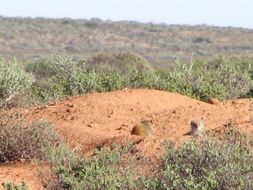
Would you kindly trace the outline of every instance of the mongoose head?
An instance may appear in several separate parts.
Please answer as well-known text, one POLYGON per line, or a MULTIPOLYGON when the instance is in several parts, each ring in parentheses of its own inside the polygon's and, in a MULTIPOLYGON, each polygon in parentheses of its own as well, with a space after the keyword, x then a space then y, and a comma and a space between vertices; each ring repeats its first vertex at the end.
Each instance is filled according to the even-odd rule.
POLYGON ((145 137, 150 136, 153 132, 152 125, 152 121, 148 120, 142 120, 140 123, 134 126, 131 132, 132 135, 136 135, 145 137))
POLYGON ((153 124, 152 120, 142 120, 141 123, 145 125, 150 126, 153 124))

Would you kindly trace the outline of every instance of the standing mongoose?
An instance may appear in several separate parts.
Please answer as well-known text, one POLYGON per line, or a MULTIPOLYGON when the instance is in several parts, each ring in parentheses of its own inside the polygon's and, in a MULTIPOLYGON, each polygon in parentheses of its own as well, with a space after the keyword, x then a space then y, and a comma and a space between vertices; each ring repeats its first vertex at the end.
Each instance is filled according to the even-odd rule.
POLYGON ((204 127, 205 125, 203 120, 199 120, 199 121, 192 120, 191 123, 191 135, 194 136, 199 136, 203 135, 204 131, 204 127))
POLYGON ((191 120, 190 124, 191 126, 191 131, 190 131, 186 133, 185 134, 185 135, 200 136, 204 134, 204 129, 205 125, 204 120, 198 120, 200 121, 195 120, 191 120))
POLYGON ((131 132, 131 135, 137 135, 145 137, 149 136, 153 134, 152 123, 152 121, 148 120, 142 120, 141 123, 134 126, 131 132))

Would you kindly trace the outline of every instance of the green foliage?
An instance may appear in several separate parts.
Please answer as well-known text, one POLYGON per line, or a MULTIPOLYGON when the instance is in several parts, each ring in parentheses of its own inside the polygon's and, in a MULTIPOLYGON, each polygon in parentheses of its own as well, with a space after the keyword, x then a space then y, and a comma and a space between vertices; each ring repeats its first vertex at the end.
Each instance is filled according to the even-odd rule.
POLYGON ((229 57, 223 57, 221 56, 216 59, 212 60, 206 68, 206 72, 209 76, 214 78, 216 83, 219 83, 223 85, 225 89, 226 94, 225 98, 230 99, 238 98, 246 95, 253 87, 253 81, 251 75, 252 71, 253 71, 251 67, 252 63, 253 63, 251 59, 247 59, 247 57, 237 57, 233 56, 229 57))
POLYGON ((55 75, 52 80, 59 83, 64 89, 64 93, 68 95, 76 95, 84 92, 83 86, 81 82, 81 79, 84 73, 86 72, 85 65, 76 61, 75 61, 71 58, 66 57, 54 56, 55 57, 51 59, 51 61, 55 75))
POLYGON ((173 71, 169 72, 160 72, 156 73, 156 80, 153 80, 152 88, 177 92, 200 99, 204 99, 208 97, 215 97, 221 99, 225 98, 230 99, 238 98, 246 95, 250 91, 253 86, 253 81, 250 76, 250 70, 245 69, 238 66, 234 66, 227 63, 222 63, 215 65, 203 63, 195 67, 194 62, 191 64, 184 64, 180 63, 175 67, 173 71))
POLYGON ((47 78, 43 81, 36 81, 32 88, 33 93, 42 100, 46 101, 61 98, 65 96, 74 95, 91 92, 95 91, 100 92, 110 91, 124 88, 126 85, 126 80, 123 76, 118 73, 113 71, 104 73, 105 72, 99 72, 92 69, 87 69, 85 62, 81 62, 75 61, 71 58, 67 58, 56 56, 52 58, 51 57, 50 62, 51 68, 54 75, 49 78, 47 78))
POLYGON ((1 186, 3 186, 5 190, 28 190, 29 189, 26 183, 24 182, 23 181, 21 185, 17 185, 13 182, 5 182, 1 184, 3 185, 1 186))
POLYGON ((53 174, 58 178, 51 178, 47 183, 47 189, 73 189, 77 190, 90 189, 153 189, 157 186, 157 181, 149 177, 143 176, 139 176, 135 175, 135 174, 130 161, 131 159, 128 156, 126 160, 125 155, 129 152, 132 146, 131 144, 123 147, 119 145, 115 145, 112 149, 105 147, 99 150, 96 150, 95 155, 92 157, 85 158, 80 156, 77 148, 73 149, 61 142, 57 147, 53 147, 48 150, 47 161, 51 163, 53 174))
MULTIPOLYGON (((231 99, 249 96, 253 86, 252 71, 248 65, 248 67, 241 63, 242 66, 239 66, 239 60, 227 59, 223 60, 222 58, 207 62, 196 61, 189 64, 185 64, 177 61, 175 67, 170 71, 147 72, 149 71, 138 68, 135 64, 131 65, 126 65, 122 71, 120 68, 111 67, 101 68, 99 65, 98 68, 92 68, 82 61, 77 61, 71 58, 67 58, 55 56, 45 63, 45 64, 50 66, 54 75, 43 80, 37 80, 31 88, 34 95, 43 101, 47 102, 56 99, 60 99, 66 96, 92 92, 104 92, 126 88, 148 88, 176 92, 199 99, 205 99, 209 97, 215 97, 221 99, 227 98, 231 99)), ((95 57, 93 61, 98 62, 105 59, 101 54, 102 57, 95 57)), ((39 76, 43 75, 43 70, 42 73, 37 75, 39 76)), ((114 58, 118 55, 125 56, 116 54, 114 58)))
MULTIPOLYGON (((106 92, 115 90, 122 89, 127 86, 127 82, 125 78, 121 75, 118 73, 113 72, 109 73, 105 73, 100 75, 101 81, 101 92, 102 91, 106 92)), ((100 91, 100 90, 96 90, 99 91, 100 91)))
POLYGON ((32 74, 26 73, 16 61, 15 59, 11 61, 5 61, 4 59, 0 59, 0 99, 5 99, 15 95, 28 89, 29 89, 34 81, 34 78, 32 74))
POLYGON ((64 166, 58 167, 57 174, 59 178, 58 185, 60 184, 63 189, 98 189, 133 189, 135 184, 134 177, 132 173, 128 167, 122 167, 121 165, 123 161, 123 156, 129 151, 129 147, 122 148, 118 146, 116 146, 113 151, 107 148, 104 148, 96 152, 96 156, 90 158, 86 158, 80 159, 70 163, 69 167, 64 166))
POLYGON ((53 76, 54 74, 55 76, 55 70, 54 72, 53 65, 51 59, 46 58, 42 58, 34 62, 29 62, 31 63, 26 64, 25 69, 26 71, 35 75, 37 80, 43 79, 44 80, 53 76))
POLYGON ((227 135, 219 139, 214 137, 201 140, 202 141, 192 141, 183 145, 177 149, 173 143, 169 143, 167 147, 167 153, 165 157, 159 179, 158 187, 161 189, 182 190, 186 189, 197 190, 222 189, 226 190, 249 189, 253 189, 253 165, 252 148, 249 143, 249 141, 246 137, 239 133, 230 131, 227 135))
POLYGON ((115 71, 113 72, 118 72, 121 74, 127 75, 130 66, 131 67, 136 67, 138 70, 150 72, 155 70, 154 69, 151 64, 146 59, 139 55, 131 53, 115 53, 103 52, 101 53, 100 53, 90 57, 87 61, 87 66, 90 68, 94 69, 99 72, 110 72, 115 71))
POLYGON ((0 126, 0 162, 14 161, 24 159, 34 159, 45 160, 47 156, 48 151, 51 147, 55 147, 61 140, 60 136, 58 135, 50 124, 44 121, 40 121, 30 124, 30 125, 22 123, 13 124, 2 126, 0 126))

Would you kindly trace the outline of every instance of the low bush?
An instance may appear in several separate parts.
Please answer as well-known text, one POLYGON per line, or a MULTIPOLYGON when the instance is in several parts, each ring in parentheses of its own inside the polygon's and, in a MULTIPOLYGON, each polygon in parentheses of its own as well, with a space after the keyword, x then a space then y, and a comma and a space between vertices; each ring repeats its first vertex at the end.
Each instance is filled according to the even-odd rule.
POLYGON ((4 59, 0 59, 0 99, 7 99, 13 96, 30 88, 34 81, 34 79, 33 75, 28 73, 24 71, 21 67, 16 61, 15 59, 11 61, 5 61, 4 59))
MULTIPOLYGON (((132 145, 121 147, 116 145, 113 149, 107 148, 103 148, 97 151, 95 156, 86 158, 80 156, 77 151, 64 144, 62 140, 49 124, 45 122, 37 122, 29 125, 19 124, 0 127, 0 161, 3 162, 24 159, 33 159, 44 160, 50 163, 53 173, 46 185, 47 189, 134 189, 162 189, 181 190, 188 189, 197 190, 222 189, 226 190, 249 189, 253 189, 253 169, 252 140, 248 137, 235 130, 232 123, 227 124, 227 132, 222 136, 215 137, 211 136, 204 137, 201 139, 194 139, 179 147, 172 143, 168 143, 165 156, 162 161, 161 167, 153 177, 141 176, 136 175, 130 161, 132 159, 124 156, 131 151, 132 145)), ((4 187, 10 189, 25 188, 22 186, 17 186, 12 183, 5 183, 4 187)))
POLYGON ((121 89, 125 87, 127 82, 123 76, 116 72, 109 72, 105 73, 101 72, 98 72, 93 69, 87 69, 86 64, 83 62, 74 61, 73 59, 60 57, 55 56, 51 59, 52 69, 55 74, 50 78, 43 82, 35 82, 35 85, 32 86, 33 93, 43 101, 63 98, 65 96, 77 95, 77 94, 93 92, 95 91, 99 92, 103 92, 121 89))
POLYGON ((239 98, 245 96, 249 93, 253 86, 253 81, 250 74, 250 70, 244 68, 223 63, 217 64, 216 66, 205 63, 203 63, 194 68, 194 63, 190 64, 184 64, 180 63, 170 72, 160 72, 156 73, 155 80, 153 80, 152 88, 177 92, 199 99, 205 99, 209 97, 215 97, 221 99, 232 99, 239 98))
POLYGON ((155 70, 154 69, 151 64, 146 59, 139 55, 131 53, 117 53, 101 52, 101 53, 94 55, 87 59, 87 64, 88 68, 91 68, 97 70, 95 71, 104 72, 113 72, 111 71, 117 72, 121 74, 126 75, 128 74, 129 67, 135 67, 139 70, 146 72, 150 72, 155 70))
MULTIPOLYGON (((129 147, 122 148, 117 145, 113 151, 108 148, 104 148, 99 151, 97 151, 96 156, 89 158, 81 158, 72 160, 68 165, 62 164, 62 165, 57 162, 55 170, 58 176, 58 181, 50 188, 54 190, 57 186, 60 189, 108 189, 134 189, 136 182, 134 178, 133 174, 128 167, 122 165, 123 158, 125 154, 129 151, 129 147)), ((57 160, 56 158, 52 160, 57 160)))
POLYGON ((26 183, 24 182, 23 181, 21 185, 18 185, 12 182, 5 182, 1 185, 3 186, 5 190, 28 190, 29 189, 26 183))
POLYGON ((242 58, 234 57, 222 57, 215 59, 209 63, 205 69, 208 76, 211 79, 217 83, 223 85, 225 90, 226 94, 224 98, 231 99, 239 98, 245 96, 253 87, 253 81, 251 77, 252 68, 251 67, 252 62, 250 62, 250 60, 242 58))
POLYGON ((28 63, 25 66, 25 71, 34 74, 36 76, 36 80, 46 79, 51 77, 55 75, 56 74, 53 68, 52 59, 47 58, 43 58, 36 61, 28 63))
POLYGON ((198 190, 221 189, 228 190, 249 189, 253 189, 253 166, 252 147, 248 138, 241 134, 236 132, 230 131, 230 133, 220 138, 211 137, 200 141, 196 141, 194 140, 185 144, 178 148, 177 149, 173 143, 169 143, 167 149, 167 153, 164 159, 161 172, 159 178, 158 189, 184 190, 185 189, 198 190))
MULTIPOLYGON (((82 61, 77 61, 71 58, 55 56, 49 60, 51 70, 55 74, 44 80, 37 80, 31 88, 36 97, 46 102, 56 99, 60 99, 66 96, 70 96, 84 93, 95 92, 103 92, 127 88, 148 88, 176 92, 199 99, 205 99, 210 97, 214 97, 220 99, 233 99, 247 96, 251 96, 253 87, 252 70, 249 65, 248 67, 241 63, 240 65, 236 65, 240 60, 233 62, 233 59, 225 59, 225 62, 222 58, 207 62, 196 61, 189 64, 178 62, 171 71, 163 71, 151 72, 139 68, 135 65, 125 65, 123 70, 116 69, 112 66, 107 69, 92 68, 82 61)), ((127 60, 131 58, 131 56, 122 54, 112 56, 119 62, 118 58, 122 57, 127 60)), ((93 61, 101 61, 100 59, 105 60, 104 56, 111 61, 112 57, 107 54, 101 57, 95 57, 93 61)), ((43 75, 43 70, 42 73, 37 75, 43 75)))
POLYGON ((48 150, 52 147, 55 147, 61 140, 60 136, 56 132, 50 124, 44 121, 39 121, 31 124, 30 125, 22 123, 0 126, 0 163, 3 162, 20 160, 25 159, 31 159, 46 160, 48 154, 48 150))

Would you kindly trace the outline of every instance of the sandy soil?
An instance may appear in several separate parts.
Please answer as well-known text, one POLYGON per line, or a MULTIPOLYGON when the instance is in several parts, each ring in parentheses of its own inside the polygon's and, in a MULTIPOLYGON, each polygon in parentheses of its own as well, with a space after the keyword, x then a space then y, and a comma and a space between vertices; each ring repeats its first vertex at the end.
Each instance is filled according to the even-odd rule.
MULTIPOLYGON (((63 101, 55 102, 43 107, 21 108, 0 112, 1 122, 6 124, 12 118, 25 118, 31 120, 36 120, 43 119, 51 122, 70 145, 81 150, 81 153, 87 156, 93 154, 94 149, 115 143, 135 142, 135 155, 141 160, 148 160, 155 165, 163 153, 164 142, 169 139, 181 143, 193 137, 185 135, 190 129, 190 121, 193 119, 197 120, 203 118, 205 122, 205 126, 206 130, 222 131, 226 124, 232 121, 239 128, 246 132, 253 132, 253 100, 248 99, 232 100, 210 104, 192 99, 178 94, 155 90, 139 89, 124 89, 126 90, 104 93, 95 93, 74 97, 68 98, 63 101), (143 119, 150 119, 153 121, 154 135, 145 138, 129 134, 132 128, 143 119)), ((0 182, 7 179, 20 181, 23 178, 28 179, 31 185, 32 189, 40 188, 42 185, 32 186, 39 183, 35 174, 34 165, 25 164, 13 165, 6 165, 0 166, 0 182)))

